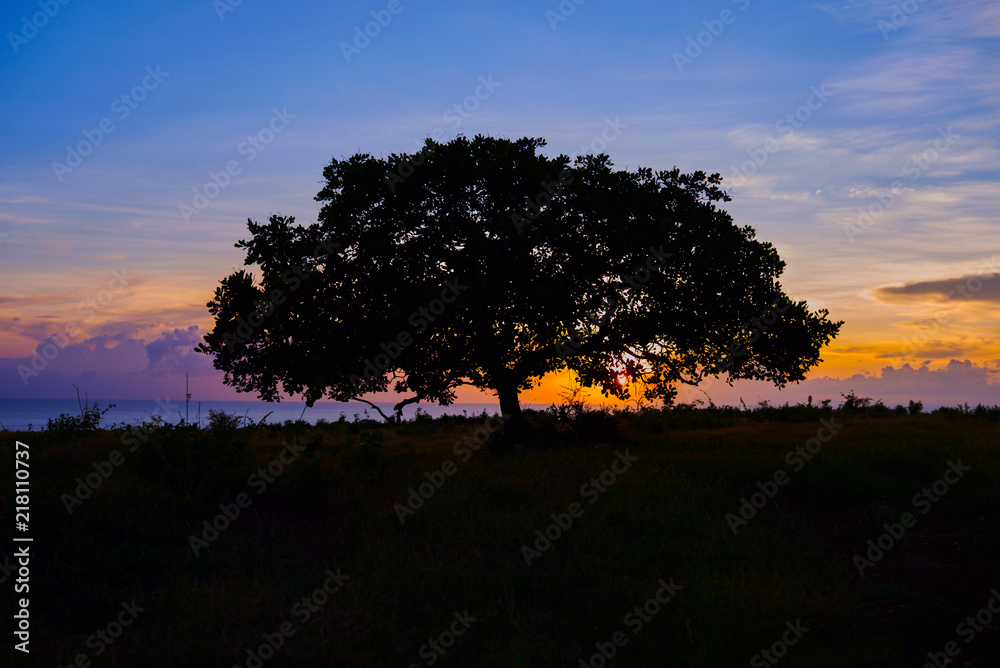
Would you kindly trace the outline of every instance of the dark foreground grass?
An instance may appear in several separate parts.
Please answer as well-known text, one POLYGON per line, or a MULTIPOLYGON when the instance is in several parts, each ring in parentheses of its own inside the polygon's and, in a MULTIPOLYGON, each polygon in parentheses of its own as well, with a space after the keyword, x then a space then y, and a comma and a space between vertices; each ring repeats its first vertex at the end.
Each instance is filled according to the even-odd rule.
MULTIPOLYGON (((772 666, 761 650, 782 666, 921 666, 952 641, 959 650, 957 665, 992 666, 1000 653, 999 615, 970 637, 955 627, 984 608, 1000 584, 1000 454, 996 422, 923 415, 872 420, 835 414, 838 430, 808 462, 785 456, 817 435, 821 423, 744 423, 708 429, 634 429, 626 424, 615 443, 500 456, 481 448, 465 461, 452 448, 481 422, 367 428, 340 424, 236 434, 249 439, 250 467, 218 472, 205 459, 170 457, 178 442, 152 438, 130 453, 113 431, 69 443, 44 433, 3 434, 3 541, 0 565, 16 565, 12 548, 14 441, 27 442, 31 456, 30 656, 14 651, 10 632, 0 653, 2 665, 76 665, 109 666, 580 666, 710 666, 772 666), (63 497, 115 449, 125 461, 69 514, 63 497), (907 511, 917 522, 861 574, 853 560, 907 511), (781 469, 788 481, 734 533, 727 518, 781 469), (456 468, 420 507, 400 521, 399 506, 448 459, 456 468), (285 438, 311 446, 269 482, 247 476, 279 455, 285 438), (970 468, 935 502, 913 502, 958 460, 970 468), (250 504, 211 542, 203 527, 242 493, 250 504), (133 600, 141 610, 109 645, 114 623, 133 600), (568 526, 547 547, 535 530, 555 534, 553 512, 568 526), (636 460, 600 478, 626 452, 636 460), (254 659, 267 636, 280 648, 254 659), (190 536, 206 538, 195 555, 190 536)), ((16 569, 0 586, 8 629, 14 608, 16 569)))

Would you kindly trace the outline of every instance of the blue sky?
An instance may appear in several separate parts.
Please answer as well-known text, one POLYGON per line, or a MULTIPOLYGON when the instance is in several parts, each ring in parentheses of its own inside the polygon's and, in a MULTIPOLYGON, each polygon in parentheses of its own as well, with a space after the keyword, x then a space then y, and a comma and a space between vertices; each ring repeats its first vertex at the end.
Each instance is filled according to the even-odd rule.
POLYGON ((232 243, 246 236, 245 222, 279 212, 314 221, 322 169, 332 157, 410 151, 433 133, 547 138, 546 154, 606 151, 618 167, 720 171, 734 194, 729 213, 776 246, 788 266, 782 282, 789 294, 848 322, 809 381, 783 393, 755 384, 732 389, 717 383, 705 388, 718 404, 745 396, 795 401, 809 393, 837 398, 840 379, 873 396, 941 396, 941 403, 1000 401, 993 385, 1000 358, 997 322, 1000 293, 989 280, 1000 239, 997 136, 1000 118, 1000 7, 990 2, 765 3, 758 0, 668 3, 551 2, 423 3, 413 0, 332 3, 186 2, 167 5, 7 2, 0 11, 4 154, 0 155, 0 266, 6 287, 0 301, 0 397, 73 396, 73 382, 112 398, 165 396, 189 372, 205 398, 234 398, 204 357, 189 351, 212 322, 205 306, 219 280, 243 263, 232 243), (17 373, 51 337, 73 325, 74 333, 36 376, 17 373), (237 167, 187 221, 180 210, 229 165, 237 167), (981 275, 986 287, 960 298, 919 286, 967 282, 981 275), (101 140, 68 172, 67 150, 101 140), (127 285, 110 294, 111 272, 125 269, 127 285), (371 39, 354 42, 367 23, 371 39), (107 302, 80 307, 103 293, 107 302))

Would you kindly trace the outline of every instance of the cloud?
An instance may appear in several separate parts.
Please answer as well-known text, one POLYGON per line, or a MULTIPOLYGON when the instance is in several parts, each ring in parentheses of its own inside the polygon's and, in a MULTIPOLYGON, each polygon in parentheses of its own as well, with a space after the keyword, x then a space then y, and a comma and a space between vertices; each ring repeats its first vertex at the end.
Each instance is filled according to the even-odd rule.
POLYGON ((871 32, 881 33, 886 41, 906 40, 912 43, 943 34, 950 35, 959 34, 973 36, 991 37, 1000 36, 1000 7, 992 0, 966 0, 960 3, 933 3, 921 2, 910 4, 904 10, 899 0, 868 0, 864 2, 819 3, 813 6, 835 19, 847 23, 866 24, 871 32))
POLYGON ((939 341, 930 341, 923 346, 911 351, 909 349, 875 355, 875 359, 920 359, 931 360, 950 359, 973 352, 974 347, 939 341))
POLYGON ((0 221, 12 223, 12 224, 28 226, 60 222, 58 220, 50 218, 42 218, 19 216, 19 215, 0 212, 0 221))
POLYGON ((12 198, 0 198, 0 203, 9 204, 38 203, 47 203, 51 200, 45 197, 26 195, 19 195, 12 198))
POLYGON ((147 357, 141 341, 130 338, 126 332, 111 336, 101 335, 73 344, 63 335, 42 340, 37 346, 32 356, 24 358, 0 358, 0 377, 4 378, 3 395, 12 398, 39 396, 58 396, 72 390, 72 385, 76 384, 82 388, 106 388, 111 395, 115 379, 145 366, 147 357))
POLYGON ((171 332, 163 332, 159 338, 145 346, 149 362, 146 372, 153 376, 188 373, 192 375, 212 375, 216 374, 210 358, 192 350, 202 340, 198 333, 198 326, 191 326, 186 329, 175 329, 171 332))
POLYGON ((194 377, 204 377, 206 382, 200 384, 210 391, 215 390, 212 385, 221 386, 222 373, 213 369, 210 357, 194 352, 193 348, 199 341, 197 326, 162 332, 149 342, 137 336, 135 331, 125 331, 112 335, 99 335, 74 343, 64 334, 44 339, 36 347, 33 355, 22 358, 0 358, 0 397, 11 398, 45 397, 54 398, 71 394, 73 385, 88 389, 91 395, 113 399, 146 397, 157 398, 149 394, 154 387, 183 387, 185 372, 194 377), (151 383, 151 377, 156 379, 155 385, 151 383))
POLYGON ((822 378, 807 382, 810 388, 836 390, 838 394, 850 390, 858 394, 884 400, 886 404, 904 403, 909 399, 919 400, 938 405, 952 405, 964 399, 970 403, 1000 404, 1000 385, 996 382, 1000 373, 1000 360, 980 364, 967 360, 950 359, 946 365, 938 369, 932 369, 927 361, 916 368, 907 363, 898 368, 890 366, 884 367, 878 375, 856 374, 844 379, 822 378))
POLYGON ((885 286, 877 288, 873 291, 875 298, 886 303, 929 302, 940 303, 955 300, 985 301, 1000 303, 1000 281, 995 280, 1000 274, 991 273, 987 274, 962 276, 957 278, 912 282, 897 286, 885 286))
POLYGON ((730 388, 722 379, 711 379, 697 388, 682 388, 681 401, 691 401, 708 396, 718 405, 739 405, 741 399, 754 406, 760 400, 767 399, 773 404, 805 402, 811 395, 815 404, 824 399, 831 399, 834 406, 842 403, 841 395, 854 391, 856 395, 883 401, 887 405, 907 404, 909 400, 923 401, 928 408, 940 406, 952 406, 961 403, 992 405, 1000 405, 1000 360, 992 360, 980 364, 967 360, 951 359, 939 368, 932 368, 930 359, 915 367, 907 363, 899 367, 885 366, 876 374, 859 373, 844 378, 820 377, 789 385, 780 391, 767 382, 738 381, 730 388))

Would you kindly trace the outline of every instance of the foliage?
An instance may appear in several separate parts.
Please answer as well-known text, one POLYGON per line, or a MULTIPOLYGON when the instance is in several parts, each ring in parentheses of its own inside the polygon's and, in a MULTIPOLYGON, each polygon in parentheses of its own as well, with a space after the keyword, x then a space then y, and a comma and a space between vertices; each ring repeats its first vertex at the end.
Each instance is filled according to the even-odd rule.
POLYGON ((785 267, 771 243, 758 241, 752 227, 739 227, 716 203, 731 201, 717 173, 614 169, 607 155, 548 158, 537 153, 544 139, 510 140, 479 136, 442 144, 429 139, 420 154, 376 158, 362 153, 326 166, 317 223, 301 227, 290 217, 273 215, 265 225, 248 220, 250 236, 236 245, 246 251, 245 265, 260 267, 260 279, 243 269, 223 279, 208 307, 216 323, 197 350, 213 356, 228 385, 276 401, 282 392, 303 395, 309 405, 322 397, 343 401, 393 389, 407 396, 395 409, 419 400, 449 405, 463 383, 495 393, 512 429, 521 429, 518 393, 532 388, 545 373, 570 369, 584 386, 600 388, 605 395, 628 399, 634 380, 645 398, 672 403, 679 383, 696 384, 708 375, 767 380, 779 386, 801 380, 842 325, 786 296, 777 279, 785 267))
POLYGON ((616 440, 618 436, 618 422, 613 412, 608 407, 583 411, 574 417, 573 424, 573 431, 578 442, 583 443, 595 442, 606 443, 616 440))
POLYGON ((230 414, 221 410, 209 409, 209 429, 216 432, 230 432, 240 428, 243 421, 242 417, 236 414, 230 414))
POLYGON ((399 426, 398 430, 400 434, 408 435, 413 434, 432 433, 437 431, 439 427, 438 422, 429 414, 418 407, 412 420, 403 422, 399 426))
POLYGON ((140 464, 148 474, 158 479, 164 479, 185 487, 222 487, 235 486, 245 482, 249 473, 253 468, 254 460, 247 448, 247 441, 251 434, 251 427, 238 428, 241 418, 236 415, 228 415, 221 411, 212 411, 209 429, 201 430, 195 425, 158 422, 150 427, 143 426, 143 431, 151 432, 148 442, 136 452, 140 464))
MULTIPOLYGON (((673 429, 714 429, 731 426, 734 422, 739 410, 728 407, 709 406, 700 408, 692 404, 680 403, 668 408, 666 406, 660 413, 664 426, 673 429)), ((753 412, 747 414, 752 416, 753 412)), ((760 421, 765 421, 762 417, 760 421)))
POLYGON ((978 418, 988 418, 994 421, 1000 420, 1000 406, 996 405, 990 406, 985 406, 981 404, 978 404, 973 410, 973 415, 978 418))
POLYGON ((863 413, 871 404, 873 398, 867 397, 858 397, 852 389, 848 394, 840 393, 844 400, 839 408, 846 413, 863 413))
POLYGON ((973 408, 972 409, 967 403, 954 407, 943 406, 933 411, 932 414, 943 415, 949 417, 967 417, 986 418, 995 422, 1000 420, 1000 406, 996 405, 991 406, 980 404, 973 408))
POLYGON ((115 407, 115 404, 110 404, 102 410, 97 402, 91 406, 81 406, 81 414, 77 416, 64 413, 55 418, 48 418, 46 430, 54 436, 73 439, 97 433, 100 429, 102 420, 105 414, 115 407))
MULTIPOLYGON (((234 665, 282 624, 293 604, 323 587, 329 569, 350 577, 272 658, 273 665, 407 666, 428 638, 437 638, 463 609, 480 620, 448 649, 445 665, 577 665, 620 629, 630 637, 615 659, 622 666, 744 666, 800 616, 810 630, 778 667, 914 666, 914 656, 942 648, 955 617, 981 608, 995 582, 995 557, 1000 547, 1000 480, 995 424, 960 412, 886 420, 848 418, 845 429, 799 472, 787 467, 782 458, 814 435, 819 425, 740 422, 760 408, 688 407, 676 413, 736 420, 723 432, 668 430, 658 436, 627 429, 626 418, 670 419, 674 410, 636 409, 617 413, 636 463, 591 505, 581 497, 579 487, 610 467, 614 449, 577 448, 498 462, 481 453, 458 465, 455 474, 402 525, 395 508, 453 453, 454 438, 446 432, 413 438, 418 455, 404 455, 389 444, 397 427, 384 427, 388 463, 378 476, 343 475, 338 467, 302 467, 263 493, 196 558, 186 542, 238 492, 199 494, 132 469, 132 456, 68 519, 59 495, 74 489, 88 467, 57 448, 32 449, 32 465, 46 474, 33 481, 33 535, 59 576, 33 579, 32 596, 61 604, 63 612, 46 616, 46 642, 31 647, 39 664, 57 665, 86 647, 87 638, 133 598, 148 611, 113 644, 115 666, 192 665, 234 665), (958 459, 974 467, 861 578, 849 560, 912 508, 911 498, 958 459), (777 466, 789 473, 790 480, 734 537, 725 518, 775 475, 777 466), (623 615, 656 595, 660 578, 684 586, 637 634, 622 625, 623 615), (523 552, 574 500, 585 510, 528 568, 523 552), (944 641, 927 640, 928 629, 940 631, 944 641)), ((107 431, 75 451, 89 464, 122 447, 120 435, 107 431)), ((996 653, 988 633, 961 651, 972 665, 994 666, 996 653)), ((278 455, 283 437, 254 443, 262 463, 278 455)), ((330 425, 313 431, 337 439, 346 427, 330 425)))

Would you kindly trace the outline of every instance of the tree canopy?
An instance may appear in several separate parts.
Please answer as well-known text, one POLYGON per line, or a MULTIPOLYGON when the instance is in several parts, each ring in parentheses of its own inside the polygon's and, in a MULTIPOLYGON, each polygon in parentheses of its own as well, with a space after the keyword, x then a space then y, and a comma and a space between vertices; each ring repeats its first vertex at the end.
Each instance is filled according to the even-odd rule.
POLYGON ((469 385, 498 394, 501 412, 521 423, 518 394, 535 386, 546 373, 570 368, 584 387, 598 387, 605 395, 627 400, 636 388, 648 399, 672 403, 679 383, 696 384, 709 375, 772 381, 777 386, 802 380, 842 324, 787 297, 777 280, 785 267, 771 243, 758 241, 751 226, 740 227, 715 203, 731 201, 716 173, 615 169, 607 155, 545 157, 537 151, 546 144, 541 138, 506 139, 478 136, 441 143, 428 139, 420 152, 378 158, 362 153, 326 165, 317 223, 298 225, 293 218, 273 214, 266 225, 247 220, 251 237, 235 244, 246 251, 246 265, 259 268, 260 278, 243 269, 223 279, 208 307, 216 323, 197 349, 212 356, 226 383, 267 400, 280 400, 280 392, 303 395, 309 404, 323 397, 344 402, 391 389, 404 395, 395 410, 413 402, 452 403, 460 386, 469 385))

